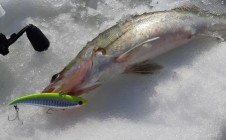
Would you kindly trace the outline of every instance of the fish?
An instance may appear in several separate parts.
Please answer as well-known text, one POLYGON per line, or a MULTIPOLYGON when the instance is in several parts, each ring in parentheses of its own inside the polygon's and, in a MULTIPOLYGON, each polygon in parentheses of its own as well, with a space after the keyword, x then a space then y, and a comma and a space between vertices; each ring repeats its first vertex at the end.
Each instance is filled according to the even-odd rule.
POLYGON ((126 20, 120 22, 99 34, 96 38, 88 42, 85 46, 71 62, 60 72, 52 76, 50 83, 42 92, 57 92, 66 93, 70 95, 78 96, 90 92, 94 89, 102 85, 104 81, 122 73, 133 74, 153 74, 161 70, 164 67, 154 62, 150 62, 150 60, 158 56, 185 44, 197 39, 208 38, 216 38, 224 41, 226 34, 226 14, 215 14, 194 5, 189 5, 180 7, 169 10, 157 11, 134 16, 126 20))
POLYGON ((67 109, 76 107, 81 105, 87 103, 87 102, 88 101, 81 97, 77 97, 68 95, 66 95, 59 93, 50 93, 46 94, 40 93, 33 93, 35 94, 30 94, 19 97, 11 101, 8 105, 11 105, 16 106, 20 104, 31 105, 47 107, 51 108, 62 109, 67 109))

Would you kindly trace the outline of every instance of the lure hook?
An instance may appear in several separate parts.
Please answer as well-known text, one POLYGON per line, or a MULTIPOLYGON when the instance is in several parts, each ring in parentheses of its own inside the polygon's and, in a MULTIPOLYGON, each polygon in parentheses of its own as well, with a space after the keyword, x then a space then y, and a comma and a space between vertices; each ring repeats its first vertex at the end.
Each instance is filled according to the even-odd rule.
POLYGON ((14 105, 14 106, 16 113, 16 117, 14 119, 10 119, 8 115, 8 121, 13 121, 17 119, 20 120, 19 117, 19 112, 18 114, 19 110, 19 107, 18 109, 17 105, 14 105))
POLYGON ((50 108, 45 112, 48 114, 52 114, 53 111, 59 111, 59 110, 51 108, 50 108), (52 111, 52 112, 51 113, 51 111, 52 111))
POLYGON ((48 114, 53 114, 49 111, 54 111, 52 110, 54 109, 50 108, 45 112, 48 114))

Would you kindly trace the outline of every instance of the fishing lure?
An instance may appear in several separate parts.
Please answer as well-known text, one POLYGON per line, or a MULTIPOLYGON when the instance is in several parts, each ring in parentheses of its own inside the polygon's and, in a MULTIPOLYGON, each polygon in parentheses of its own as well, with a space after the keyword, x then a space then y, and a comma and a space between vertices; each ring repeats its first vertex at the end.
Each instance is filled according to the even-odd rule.
POLYGON ((65 95, 61 93, 34 93, 36 94, 31 94, 27 95, 17 98, 9 103, 8 105, 14 105, 23 104, 32 105, 48 107, 53 108, 66 109, 75 107, 79 105, 81 105, 87 102, 88 101, 81 97, 72 96, 68 95, 65 95))
MULTIPOLYGON (((60 93, 34 93, 36 94, 31 94, 20 97, 15 99, 11 101, 8 105, 13 105, 17 113, 16 118, 12 120, 18 119, 19 121, 19 118, 18 113, 19 109, 17 106, 18 104, 31 105, 48 107, 51 109, 67 109, 79 106, 80 105, 87 103, 87 102, 88 101, 81 97, 79 97, 67 95, 60 93)), ((11 121, 9 118, 7 119, 11 121)), ((47 112, 48 113, 49 109, 47 112)))

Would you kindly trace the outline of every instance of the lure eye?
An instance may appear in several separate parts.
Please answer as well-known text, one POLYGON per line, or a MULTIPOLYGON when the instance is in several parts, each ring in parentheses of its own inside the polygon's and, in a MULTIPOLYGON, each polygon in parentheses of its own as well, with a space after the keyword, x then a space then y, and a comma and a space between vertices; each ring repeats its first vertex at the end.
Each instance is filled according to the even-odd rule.
POLYGON ((50 82, 52 83, 54 81, 58 78, 59 78, 60 74, 58 73, 54 75, 53 75, 50 82))
POLYGON ((84 103, 81 101, 79 101, 78 104, 81 105, 84 103))

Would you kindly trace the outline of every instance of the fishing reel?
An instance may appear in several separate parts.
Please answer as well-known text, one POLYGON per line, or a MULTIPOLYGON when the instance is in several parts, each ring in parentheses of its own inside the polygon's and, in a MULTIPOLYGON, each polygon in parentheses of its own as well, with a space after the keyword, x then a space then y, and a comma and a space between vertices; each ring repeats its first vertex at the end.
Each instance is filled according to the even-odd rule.
POLYGON ((13 44, 16 40, 26 32, 26 34, 33 47, 36 51, 41 52, 47 50, 50 44, 49 40, 46 37, 41 31, 40 29, 35 26, 31 24, 25 27, 20 31, 17 34, 15 33, 12 34, 8 40, 5 35, 1 33, 0 34, 0 54, 5 55, 7 55, 9 52, 9 46, 13 44))

